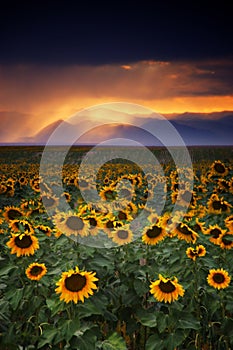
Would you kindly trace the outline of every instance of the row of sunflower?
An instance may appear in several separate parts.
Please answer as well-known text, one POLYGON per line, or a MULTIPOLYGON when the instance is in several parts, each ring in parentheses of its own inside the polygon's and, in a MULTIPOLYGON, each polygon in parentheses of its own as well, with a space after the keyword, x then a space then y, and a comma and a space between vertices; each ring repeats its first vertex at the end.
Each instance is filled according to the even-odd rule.
POLYGON ((47 183, 36 176, 14 173, 2 175, 3 184, 12 179, 14 195, 2 192, 3 203, 14 198, 14 205, 3 205, 1 215, 1 279, 0 290, 1 348, 6 349, 106 349, 110 348, 123 349, 210 349, 217 345, 221 349, 232 348, 233 302, 231 251, 233 246, 232 185, 232 169, 230 163, 226 164, 218 160, 211 164, 204 163, 196 165, 194 191, 190 185, 189 179, 191 174, 188 169, 182 169, 184 180, 178 183, 177 172, 168 165, 164 166, 166 177, 162 178, 151 171, 147 177, 131 165, 123 164, 103 167, 99 173, 99 193, 104 202, 96 208, 86 204, 80 195, 80 187, 87 191, 93 187, 93 178, 90 168, 88 179, 79 179, 74 175, 76 167, 67 165, 64 170, 64 197, 72 210, 63 213, 55 183, 47 183), (112 248, 94 247, 85 244, 92 237, 97 242, 106 239, 112 248), (112 203, 121 192, 129 202, 126 206, 124 201, 111 212, 112 203), (156 201, 165 200, 165 210, 161 214, 156 213, 156 201), (117 187, 118 181, 128 179, 133 188, 128 186, 117 187), (146 214, 142 222, 134 220, 143 209, 146 214), (180 204, 174 216, 170 214, 177 200, 180 204), (187 213, 182 212, 191 197, 191 202, 187 213), (151 199, 149 208, 145 206, 147 198, 151 199), (22 176, 28 177, 28 181, 23 184, 22 176), (52 215, 48 217, 44 205, 52 215))

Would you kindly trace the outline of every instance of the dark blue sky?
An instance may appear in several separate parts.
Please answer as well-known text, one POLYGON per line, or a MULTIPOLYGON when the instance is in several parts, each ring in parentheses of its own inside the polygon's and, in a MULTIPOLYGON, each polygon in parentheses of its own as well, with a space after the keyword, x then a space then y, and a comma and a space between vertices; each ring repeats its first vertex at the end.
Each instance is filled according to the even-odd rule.
POLYGON ((232 39, 233 35, 232 24, 232 6, 229 1, 207 2, 188 1, 184 3, 176 1, 146 1, 142 2, 126 1, 109 2, 107 6, 100 2, 93 3, 89 1, 84 2, 74 1, 49 0, 45 1, 9 1, 0 2, 0 64, 23 63, 49 64, 49 65, 121 63, 132 62, 140 60, 179 60, 208 59, 232 57, 232 39))

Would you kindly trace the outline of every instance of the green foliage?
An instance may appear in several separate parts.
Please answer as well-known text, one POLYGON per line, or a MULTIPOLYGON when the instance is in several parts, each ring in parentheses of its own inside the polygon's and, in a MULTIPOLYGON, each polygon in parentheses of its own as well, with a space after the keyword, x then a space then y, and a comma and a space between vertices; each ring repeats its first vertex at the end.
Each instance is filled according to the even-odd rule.
MULTIPOLYGON (((17 257, 6 245, 11 232, 8 222, 4 219, 0 227, 4 231, 0 236, 0 350, 61 350, 169 350, 218 349, 223 350, 233 348, 233 292, 232 281, 228 288, 219 291, 208 285, 206 279, 210 269, 223 268, 233 277, 232 250, 223 249, 209 241, 209 236, 198 230, 199 237, 194 245, 176 237, 167 236, 163 241, 153 246, 142 244, 141 237, 132 243, 109 249, 88 247, 74 242, 64 235, 56 238, 53 232, 50 238, 35 228, 35 233, 39 241, 40 247, 34 255, 17 257), (79 265, 80 270, 95 271, 98 279, 98 288, 89 298, 75 304, 62 302, 54 291, 63 271, 67 271, 79 265), (171 277, 176 276, 185 290, 185 295, 171 304, 157 301, 149 292, 151 282, 158 278, 158 274, 171 277), (40 281, 29 280, 25 273, 26 268, 34 261, 45 263, 48 271, 40 281), (194 261, 187 257, 186 250, 190 246, 194 247, 199 244, 205 245, 207 254, 194 261)), ((201 162, 195 165, 195 179, 194 190, 198 198, 195 208, 189 208, 193 215, 188 224, 194 229, 197 217, 205 228, 217 224, 225 230, 225 220, 232 212, 232 207, 229 213, 214 214, 207 211, 207 202, 213 193, 217 193, 233 206, 232 193, 219 189, 216 176, 207 177, 210 165, 199 156, 201 162), (204 185, 207 192, 199 193, 199 186, 203 184, 203 178, 207 179, 204 185)), ((23 199, 39 200, 39 194, 34 192, 28 184, 22 189, 17 182, 13 198, 2 195, 2 211, 6 205, 20 205, 23 199)), ((40 224, 50 226, 53 230, 53 225, 45 212, 31 214, 28 218, 34 228, 40 224)), ((29 172, 32 177, 37 175, 34 150, 29 150, 32 155, 31 162, 24 164, 20 158, 21 169, 29 172)), ((166 174, 169 189, 167 194, 166 211, 172 209, 171 191, 172 182, 171 178, 172 166, 167 166, 166 174)), ((66 190, 74 194, 80 193, 76 187, 66 184, 66 190)), ((77 155, 81 158, 82 152, 75 151, 69 157, 68 162, 74 160, 77 155)), ((137 189, 140 198, 134 202, 139 203, 144 194, 141 188, 137 189)), ((228 182, 232 177, 232 163, 229 163, 228 182)), ((109 171, 109 178, 116 176, 115 172, 109 171)), ((9 164, 8 156, 4 155, 4 163, 9 164)), ((230 243, 233 239, 230 233, 227 238, 230 243)), ((5 182, 6 173, 1 177, 5 182)), ((219 160, 221 153, 219 149, 218 154, 219 160)))

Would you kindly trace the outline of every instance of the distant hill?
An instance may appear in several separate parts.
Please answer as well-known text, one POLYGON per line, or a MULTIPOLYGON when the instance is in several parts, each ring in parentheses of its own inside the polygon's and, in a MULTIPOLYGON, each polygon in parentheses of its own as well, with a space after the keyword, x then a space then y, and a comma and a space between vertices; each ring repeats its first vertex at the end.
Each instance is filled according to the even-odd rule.
MULTIPOLYGON (((197 113, 186 113, 173 115, 170 122, 181 136, 186 145, 233 145, 233 111, 226 111, 206 114, 197 113)), ((132 139, 145 145, 151 145, 160 146, 161 142, 156 138, 145 130, 144 128, 151 131, 157 131, 164 125, 166 131, 165 121, 156 119, 151 116, 142 118, 136 117, 140 122, 140 127, 137 127, 125 124, 105 125, 94 128, 79 138, 81 127, 86 121, 80 122, 74 125, 64 122, 63 127, 57 138, 57 144, 63 144, 68 137, 64 137, 71 134, 74 138, 77 133, 77 139, 76 144, 96 144, 109 139, 119 138, 128 139, 132 139)), ((51 135, 61 124, 64 120, 58 120, 40 130, 35 136, 21 138, 18 143, 29 144, 42 145, 46 143, 51 135)), ((176 142, 171 139, 171 135, 167 135, 167 144, 171 145, 176 142)), ((91 123, 88 119, 88 125, 90 130, 91 123)))

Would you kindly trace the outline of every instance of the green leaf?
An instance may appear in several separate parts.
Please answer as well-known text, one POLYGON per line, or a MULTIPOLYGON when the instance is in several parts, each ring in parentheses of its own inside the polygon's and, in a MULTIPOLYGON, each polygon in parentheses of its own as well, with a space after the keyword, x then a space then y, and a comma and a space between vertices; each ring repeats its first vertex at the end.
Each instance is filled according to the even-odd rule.
POLYGON ((78 318, 72 320, 68 320, 62 321, 62 333, 67 342, 68 341, 69 341, 75 333, 80 327, 80 323, 78 318))
POLYGON ((0 270, 0 276, 7 275, 8 275, 9 272, 14 269, 16 269, 19 267, 12 265, 8 266, 6 266, 1 269, 0 270))
POLYGON ((127 350, 127 346, 126 346, 125 342, 121 336, 115 332, 106 340, 102 342, 102 349, 105 350, 127 350))
POLYGON ((233 337, 233 319, 231 318, 225 318, 223 322, 222 329, 223 334, 227 335, 229 337, 233 337))
POLYGON ((192 329, 196 330, 200 329, 200 322, 194 319, 190 321, 188 320, 180 320, 179 319, 178 324, 176 328, 185 329, 192 329))
POLYGON ((186 336, 184 332, 181 331, 183 330, 178 330, 174 333, 169 333, 168 337, 164 340, 164 343, 166 350, 173 350, 182 343, 186 336))
POLYGON ((48 307, 51 311, 52 316, 56 315, 58 312, 63 311, 65 307, 64 303, 57 298, 53 298, 55 299, 47 299, 46 302, 48 307))
POLYGON ((75 332, 74 336, 70 341, 71 346, 72 344, 72 349, 81 350, 95 350, 97 341, 96 330, 99 328, 95 325, 84 324, 79 330, 75 332))
POLYGON ((150 327, 156 327, 157 325, 157 320, 156 316, 154 312, 148 312, 148 310, 141 310, 143 309, 136 311, 136 315, 138 318, 140 323, 145 326, 150 327))
POLYGON ((84 304, 77 305, 79 309, 78 312, 80 319, 86 317, 88 317, 92 315, 102 315, 104 311, 105 306, 104 305, 101 301, 96 298, 95 302, 91 299, 86 300, 84 304))
POLYGON ((142 296, 148 291, 148 287, 146 283, 145 282, 145 281, 139 279, 135 279, 137 280, 134 280, 134 288, 137 294, 137 295, 142 296))
POLYGON ((13 310, 16 310, 21 301, 22 300, 24 291, 22 287, 21 289, 17 289, 15 290, 13 295, 10 300, 9 299, 10 305, 11 305, 13 310))
POLYGON ((47 344, 51 345, 53 344, 53 340, 57 334, 58 332, 58 330, 51 325, 49 327, 43 331, 41 338, 38 344, 38 349, 42 347, 47 344))
POLYGON ((153 334, 155 335, 150 336, 147 341, 146 344, 145 350, 162 350, 164 349, 163 344, 163 339, 160 338, 158 334, 153 334))
POLYGON ((159 332, 159 333, 163 333, 165 329, 166 329, 168 325, 169 317, 167 314, 159 313, 157 317, 157 325, 159 332))

